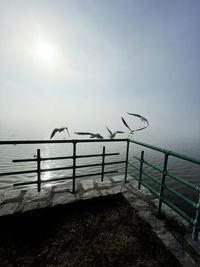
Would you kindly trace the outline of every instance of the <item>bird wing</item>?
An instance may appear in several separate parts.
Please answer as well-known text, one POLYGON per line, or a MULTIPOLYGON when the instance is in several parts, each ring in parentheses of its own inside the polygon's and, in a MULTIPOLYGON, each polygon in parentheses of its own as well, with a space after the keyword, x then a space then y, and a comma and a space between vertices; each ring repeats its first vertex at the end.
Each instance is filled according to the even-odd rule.
POLYGON ((57 132, 60 130, 57 128, 55 128, 52 132, 50 138, 51 140, 56 133, 57 132))
POLYGON ((67 127, 65 127, 66 130, 70 138, 70 134, 69 131, 67 127))
POLYGON ((106 125, 106 127, 107 129, 111 135, 113 134, 109 129, 106 125))
POLYGON ((93 133, 87 132, 75 132, 75 134, 82 135, 93 135, 93 133))
POLYGON ((144 129, 148 127, 149 126, 144 126, 146 127, 139 128, 133 131, 139 131, 144 129))
POLYGON ((132 113, 126 112, 130 115, 131 115, 141 118, 141 115, 132 113))
POLYGON ((149 124, 148 120, 144 117, 138 114, 135 114, 127 112, 129 115, 132 115, 140 118, 142 122, 143 121, 145 121, 149 126, 149 124))
POLYGON ((130 127, 128 125, 122 116, 121 118, 125 126, 131 131, 130 127))

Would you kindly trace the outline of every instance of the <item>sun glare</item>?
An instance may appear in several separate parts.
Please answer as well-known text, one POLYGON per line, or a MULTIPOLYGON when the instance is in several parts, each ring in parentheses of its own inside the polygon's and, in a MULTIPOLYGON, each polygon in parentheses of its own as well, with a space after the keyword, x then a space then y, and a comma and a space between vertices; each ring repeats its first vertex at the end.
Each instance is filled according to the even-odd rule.
POLYGON ((53 52, 52 48, 49 44, 45 43, 40 43, 37 47, 37 53, 42 60, 48 60, 46 61, 52 60, 53 56, 53 52))

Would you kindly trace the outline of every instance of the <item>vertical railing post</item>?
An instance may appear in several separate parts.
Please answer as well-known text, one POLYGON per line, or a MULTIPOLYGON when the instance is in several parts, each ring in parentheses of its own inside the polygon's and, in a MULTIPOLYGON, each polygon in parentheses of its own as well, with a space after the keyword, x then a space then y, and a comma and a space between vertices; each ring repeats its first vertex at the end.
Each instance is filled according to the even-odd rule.
POLYGON ((198 226, 200 226, 200 219, 199 221, 200 217, 200 192, 199 194, 199 198, 198 203, 196 209, 196 216, 194 222, 193 230, 192 234, 192 238, 196 241, 198 241, 198 232, 199 234, 198 226))
POLYGON ((168 153, 165 153, 164 162, 163 166, 162 175, 160 187, 159 200, 157 210, 157 216, 160 216, 162 204, 163 201, 162 200, 164 190, 165 184, 165 178, 167 173, 167 169, 168 155, 169 157, 168 153))
POLYGON ((143 169, 143 165, 144 155, 144 151, 141 151, 140 167, 139 175, 138 188, 139 190, 141 187, 142 177, 143 169))
POLYGON ((40 192, 41 188, 41 160, 40 153, 40 149, 37 149, 37 182, 38 192, 40 192))
POLYGON ((127 139, 127 143, 126 154, 126 158, 125 173, 125 184, 127 181, 127 177, 128 167, 129 153, 129 143, 130 143, 129 139, 127 139))
POLYGON ((76 192, 75 187, 76 173, 76 142, 74 139, 73 146, 73 182, 72 193, 75 193, 76 192))
POLYGON ((103 182, 104 174, 104 168, 105 164, 104 166, 105 162, 105 146, 103 146, 102 159, 102 171, 101 178, 101 182, 103 182))

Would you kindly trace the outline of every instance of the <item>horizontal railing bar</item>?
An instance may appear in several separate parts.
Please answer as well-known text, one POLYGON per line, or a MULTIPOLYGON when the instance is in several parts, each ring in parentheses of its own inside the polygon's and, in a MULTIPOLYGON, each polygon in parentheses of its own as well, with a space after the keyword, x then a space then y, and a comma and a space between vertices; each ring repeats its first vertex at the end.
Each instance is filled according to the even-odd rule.
MULTIPOLYGON (((11 175, 23 174, 30 173, 35 173, 38 171, 36 170, 27 170, 27 171, 11 172, 4 173, 0 173, 0 176, 11 175)), ((40 172, 56 171, 61 170, 73 169, 73 166, 68 166, 70 167, 59 167, 55 168, 41 169, 40 172)), ((98 163, 98 164, 79 165, 76 166, 76 169, 79 168, 89 167, 102 166, 102 163, 98 163)), ((125 161, 117 161, 115 162, 110 162, 104 163, 104 165, 121 164, 127 162, 125 161)))
POLYGON ((127 139, 73 139, 71 140, 20 140, 0 141, 0 145, 9 145, 26 144, 45 144, 50 143, 48 144, 61 143, 87 143, 110 142, 124 142, 129 140, 127 139))
POLYGON ((69 180, 73 178, 73 176, 69 177, 66 176, 66 177, 55 178, 47 180, 42 180, 41 182, 43 183, 56 181, 69 180))
POLYGON ((138 144, 136 145, 141 145, 141 146, 149 148, 154 150, 157 151, 170 155, 171 155, 178 158, 192 162, 198 164, 200 164, 200 159, 193 158, 189 156, 185 155, 172 151, 160 148, 156 146, 151 145, 144 143, 140 142, 130 139, 128 140, 132 143, 138 144))
POLYGON ((159 193, 145 182, 143 181, 141 182, 142 184, 143 185, 147 188, 158 197, 159 197, 159 193))
POLYGON ((133 174, 130 175, 137 180, 138 182, 139 180, 139 179, 137 175, 133 174))
POLYGON ((143 146, 144 147, 146 147, 160 152, 167 153, 169 152, 169 150, 163 149, 156 146, 151 145, 144 143, 140 142, 130 139, 129 141, 132 143, 143 146))
MULTIPOLYGON (((98 157, 103 155, 101 154, 91 154, 87 155, 77 155, 76 158, 80 158, 93 157, 98 157)), ((116 155, 120 155, 120 153, 105 153, 105 156, 111 156, 116 155)))
MULTIPOLYGON (((94 176, 103 174, 101 173, 103 172, 100 172, 98 173, 87 174, 81 175, 76 175, 76 178, 80 178, 89 176, 93 176, 94 174, 94 176)), ((118 173, 117 172, 119 171, 116 170, 114 171, 108 171, 104 172, 104 174, 118 173)))
MULTIPOLYGON (((64 180, 68 180, 73 179, 73 176, 69 177, 65 177, 55 178, 47 180, 41 180, 41 183, 51 182, 55 181, 64 180)), ((12 185, 14 186, 28 185, 31 184, 37 184, 37 181, 30 181, 32 182, 28 182, 16 183, 12 185)), ((76 178, 80 178, 84 177, 91 176, 101 175, 102 173, 103 172, 98 172, 100 173, 96 173, 81 175, 77 175, 76 178)), ((109 174, 118 172, 117 170, 115 171, 110 171, 104 172, 104 174, 109 174)))
POLYGON ((70 159, 74 158, 72 157, 74 156, 65 156, 61 157, 47 157, 49 158, 45 157, 40 158, 41 161, 54 160, 70 159))
POLYGON ((12 160, 13 163, 18 162, 30 162, 37 161, 37 158, 33 158, 35 159, 22 159, 12 160))
POLYGON ((108 165, 117 164, 123 164, 127 162, 124 160, 123 161, 119 161, 109 162, 104 163, 104 165, 108 165))
MULTIPOLYGON (((45 169, 41 169, 41 172, 52 171, 62 170, 69 169, 73 169, 73 166, 68 166, 70 167, 63 167, 53 168, 45 169)), ((81 165, 76 165, 76 169, 79 168, 94 167, 98 166, 102 166, 102 163, 97 163, 93 164, 89 164, 81 165)), ((104 163, 104 165, 109 165, 116 164, 125 163, 125 161, 115 161, 117 162, 112 162, 104 163)))
POLYGON ((30 182, 26 182, 16 183, 12 185, 14 186, 19 186, 24 185, 35 184, 39 183, 36 181, 32 181, 30 182))
POLYGON ((102 166, 102 163, 95 163, 95 164, 81 165, 76 165, 76 168, 80 168, 93 167, 102 166))
MULTIPOLYGON (((159 167, 152 165, 154 164, 147 162, 149 161, 143 160, 144 163, 149 166, 155 169, 156 170, 157 170, 162 173, 162 169, 159 168, 159 167)), ((140 161, 142 160, 138 157, 136 156, 135 156, 132 157, 140 161)))
POLYGON ((150 163, 145 160, 142 161, 147 165, 160 172, 161 174, 163 171, 163 170, 156 166, 151 163, 150 163))
POLYGON ((160 185, 161 183, 159 180, 151 175, 144 171, 142 171, 143 174, 155 182, 160 185))
POLYGON ((143 185, 156 195, 158 197, 159 197, 159 193, 155 190, 149 185, 142 180, 142 181, 133 174, 130 175, 137 180, 139 183, 140 181, 142 185, 143 185))
POLYGON ((137 170, 140 171, 140 168, 129 162, 128 163, 128 164, 137 170))
MULTIPOLYGON (((67 156, 63 157, 57 157, 41 158, 41 161, 52 160, 68 159, 73 159, 73 156, 67 156)), ((91 154, 87 155, 76 155, 76 158, 82 158, 95 157, 99 157, 103 155, 101 154, 91 154)), ((121 153, 106 153, 105 156, 109 156, 118 155, 121 153)))
POLYGON ((198 208, 198 205, 186 197, 174 190, 166 185, 164 187, 170 192, 172 193, 186 202, 195 208, 198 208))
POLYGON ((73 169, 73 166, 68 166, 70 167, 60 167, 54 168, 42 169, 39 171, 44 172, 53 171, 62 170, 73 169))
MULTIPOLYGON (((80 168, 91 167, 102 166, 103 164, 101 163, 95 163, 95 164, 81 165, 76 165, 76 168, 80 168)), ((113 162, 110 162, 104 163, 105 166, 106 165, 119 164, 126 163, 126 161, 117 161, 113 162)))
MULTIPOLYGON (((197 191, 200 192, 200 188, 178 177, 169 173, 168 171, 166 175, 176 180, 197 191)), ((162 169, 159 168, 150 163, 145 160, 143 160, 144 163, 153 168, 157 170, 162 173, 162 169)), ((135 156, 132 157, 136 159, 140 161, 141 161, 139 157, 135 156)))
MULTIPOLYGON (((142 173, 146 176, 150 178, 152 180, 158 184, 160 184, 160 181, 156 178, 154 177, 142 170, 142 173)), ((137 170, 140 171, 140 169, 133 164, 129 162, 128 163, 129 165, 133 167, 137 170)))
MULTIPOLYGON (((50 182, 61 180, 68 180, 73 178, 71 177, 61 177, 59 178, 55 178, 47 180, 42 180, 40 181, 41 183, 50 182)), ((30 181, 32 182, 28 182, 16 183, 12 185, 14 186, 19 186, 24 185, 35 184, 39 183, 36 181, 30 181)))
MULTIPOLYGON (((167 198, 161 197, 162 201, 170 207, 179 214, 185 219, 189 222, 194 225, 194 220, 190 217, 184 212, 176 206, 171 203, 171 202, 166 199, 167 198)), ((141 181, 141 183, 157 196, 159 199, 159 193, 153 189, 153 188, 143 181, 141 181)), ((131 176, 132 176, 138 181, 140 180, 134 175, 132 173, 131 176)), ((199 231, 200 230, 200 226, 198 226, 199 231)))
POLYGON ((36 170, 26 170, 28 171, 24 171, 12 172, 0 173, 0 176, 13 175, 23 174, 30 173, 35 173, 38 171, 36 170))
POLYGON ((172 151, 171 152, 170 150, 169 155, 171 155, 178 158, 188 161, 193 163, 200 164, 200 160, 195 158, 193 158, 189 156, 185 155, 172 151))
POLYGON ((194 225, 194 220, 179 208, 172 203, 164 197, 162 197, 162 201, 170 207, 185 219, 193 225, 194 225))
MULTIPOLYGON (((73 159, 73 156, 66 156, 62 157, 48 157, 48 158, 46 157, 40 158, 40 161, 54 160, 69 159, 73 159)), ((95 157, 99 157, 103 155, 101 154, 91 154, 87 155, 77 155, 76 158, 80 158, 95 157)), ((20 159, 12 160, 13 164, 15 162, 26 162, 37 161, 37 158, 33 158, 35 159, 20 159)), ((118 155, 121 153, 105 153, 105 156, 109 156, 118 155)))
POLYGON ((171 174, 170 174, 168 171, 166 175, 175 180, 191 188, 192 189, 197 190, 195 191, 200 192, 200 187, 194 185, 189 182, 185 181, 182 179, 176 176, 171 174))

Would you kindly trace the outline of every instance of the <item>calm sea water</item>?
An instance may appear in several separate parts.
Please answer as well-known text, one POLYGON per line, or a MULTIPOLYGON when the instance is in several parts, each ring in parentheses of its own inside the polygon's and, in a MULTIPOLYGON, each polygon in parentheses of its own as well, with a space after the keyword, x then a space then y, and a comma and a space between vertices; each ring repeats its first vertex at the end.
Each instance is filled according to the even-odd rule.
MULTIPOLYGON (((72 144, 39 144, 35 145, 0 145, 0 172, 7 172, 36 169, 36 162, 27 162, 13 163, 12 160, 34 158, 37 152, 37 149, 41 149, 41 157, 50 157, 71 156, 73 151, 72 144)), ((77 155, 102 153, 103 146, 107 147, 105 152, 120 153, 119 155, 106 158, 105 162, 125 160, 126 154, 126 143, 115 142, 117 143, 81 143, 77 144, 77 155)), ((173 174, 195 185, 200 186, 200 166, 180 159, 169 156, 168 171, 173 174)), ((139 162, 131 157, 134 155, 139 157, 142 149, 144 151, 144 158, 151 163, 161 168, 163 167, 164 154, 134 144, 130 144, 129 160, 134 164, 139 167, 139 162)), ((21 175, 0 176, 0 191, 16 189, 13 185, 15 183, 31 181, 36 181, 36 174, 23 174, 21 175)), ((184 144, 176 142, 176 144, 171 143, 163 147, 165 148, 197 158, 200 158, 199 143, 195 142, 184 144)), ((166 179, 166 184, 171 186, 174 189, 180 193, 196 202, 198 201, 198 194, 184 185, 168 177, 166 179)), ((70 159, 65 160, 45 161, 42 162, 41 168, 48 168, 72 166, 72 160, 70 159)), ((61 170, 42 173, 42 179, 45 180, 66 176, 72 176, 72 170, 61 170)), ((191 210, 191 206, 174 196, 172 193, 166 192, 165 194, 171 199, 176 202, 177 205, 193 214, 195 213, 191 210)), ((77 159, 77 165, 96 163, 101 163, 102 159, 97 157, 93 158, 77 159)), ((77 175, 81 174, 101 172, 101 167, 89 167, 76 170, 77 175)), ((123 174, 125 169, 125 164, 121 164, 117 165, 109 165, 105 167, 105 171, 110 171, 117 170, 119 174, 123 174)), ((148 166, 144 166, 144 170, 160 180, 162 175, 157 171, 148 166)), ((159 188, 154 182, 150 181, 147 177, 143 176, 143 179, 158 190, 159 188)), ((129 166, 128 173, 138 175, 138 171, 129 166)), ((26 188, 31 186, 22 186, 19 188, 26 188)), ((97 178, 101 179, 101 176, 96 176, 97 178)), ((45 185, 50 185, 48 181, 45 185)))

